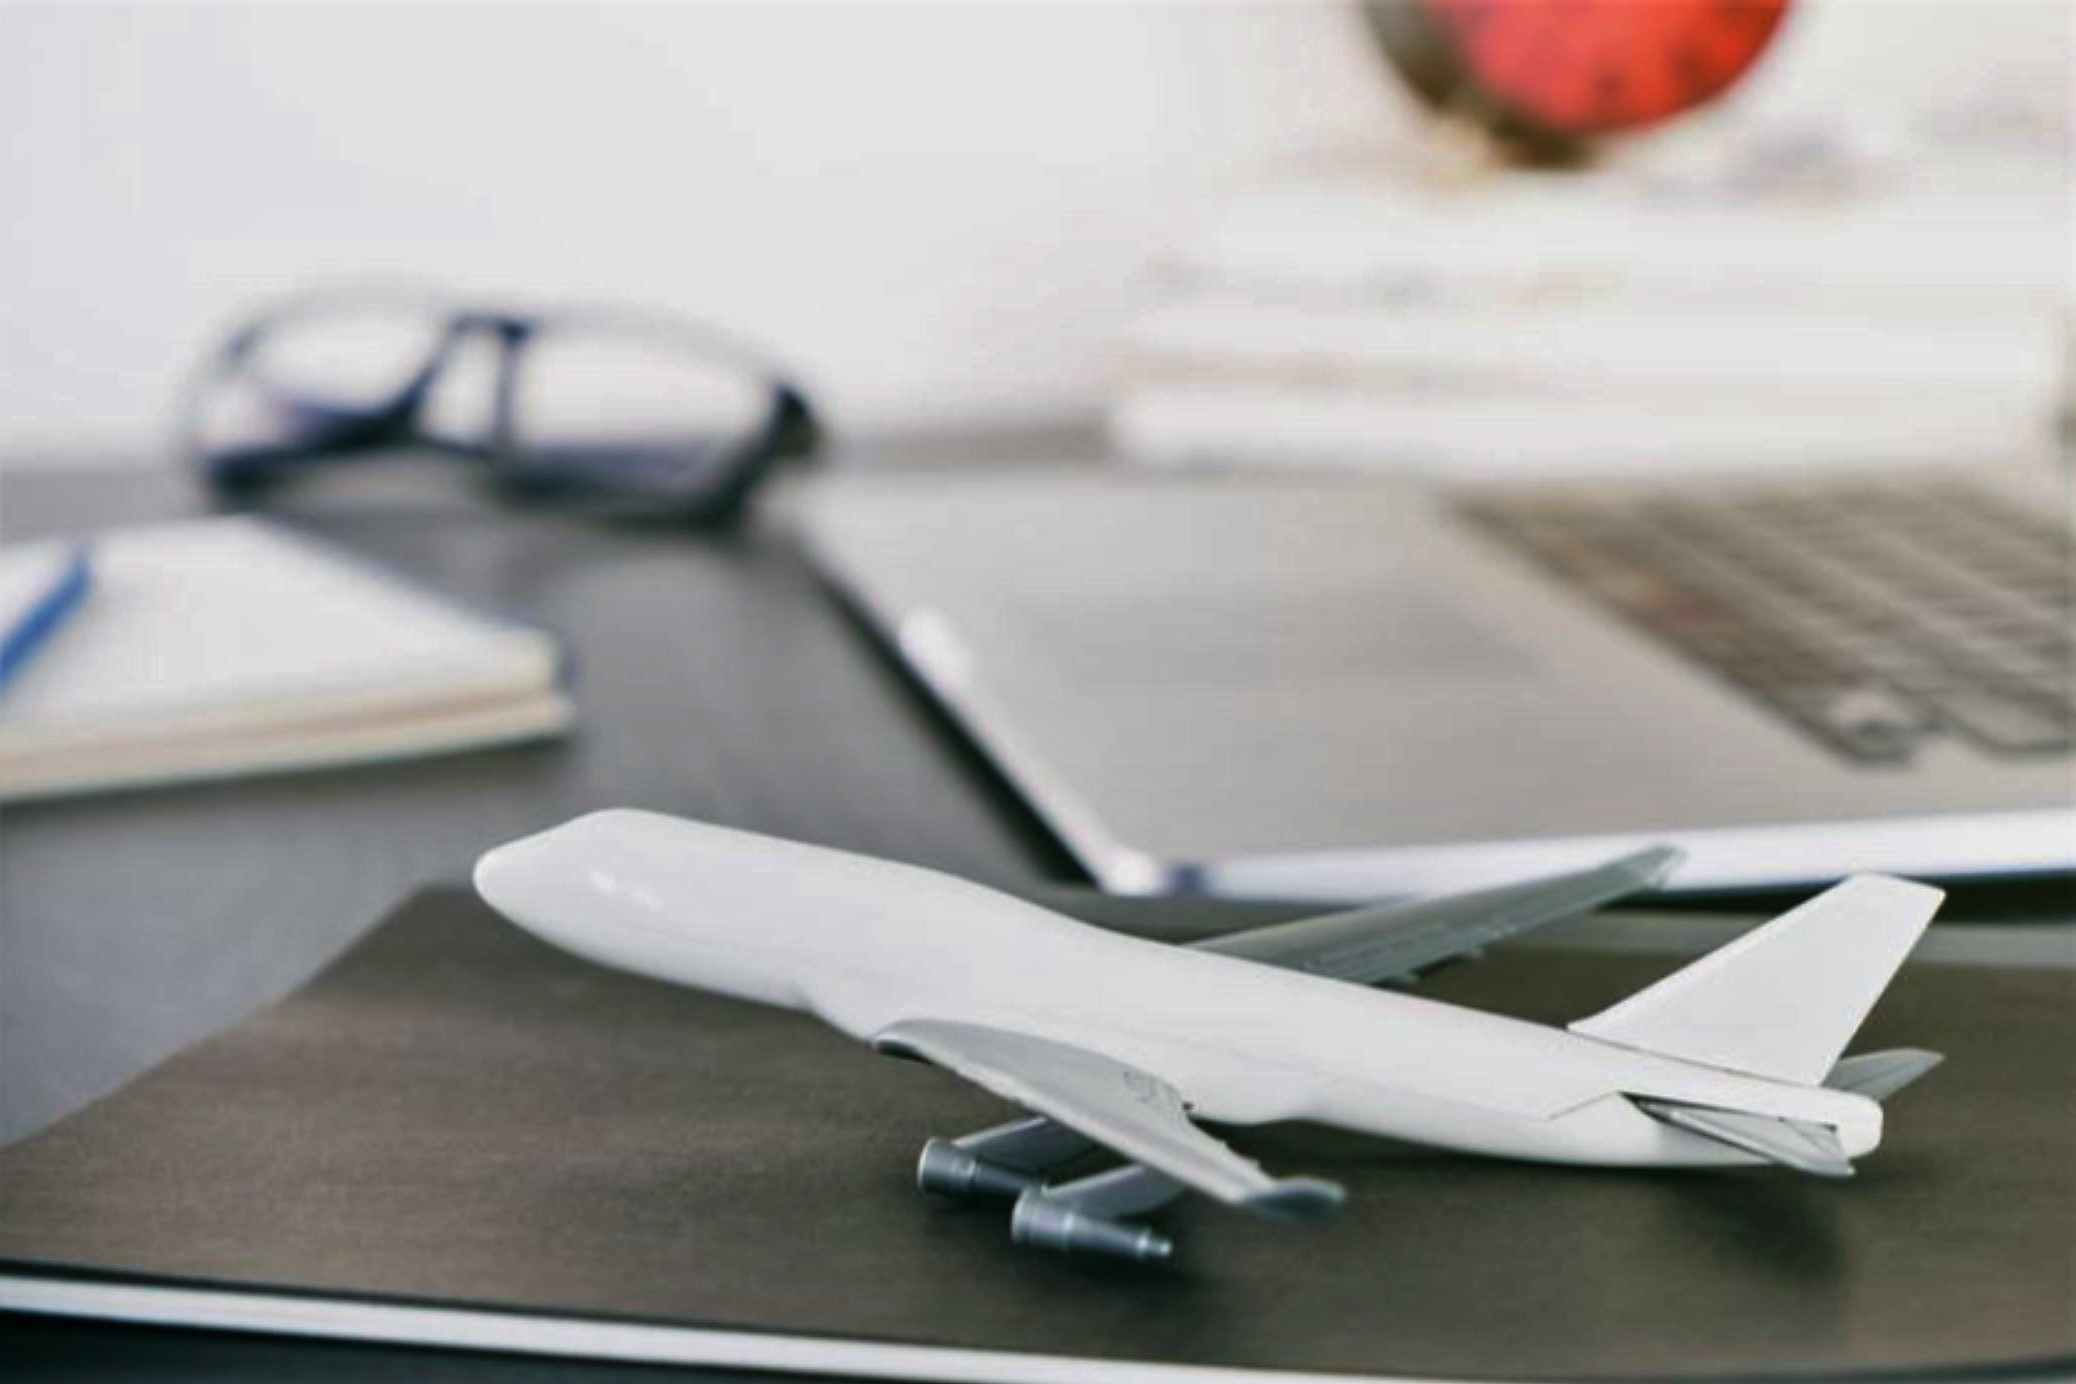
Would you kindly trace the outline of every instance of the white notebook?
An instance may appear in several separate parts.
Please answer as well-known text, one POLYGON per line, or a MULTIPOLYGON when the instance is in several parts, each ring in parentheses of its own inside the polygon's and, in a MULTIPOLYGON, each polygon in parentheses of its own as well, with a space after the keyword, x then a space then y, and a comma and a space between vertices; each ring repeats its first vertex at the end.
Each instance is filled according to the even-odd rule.
MULTIPOLYGON (((92 585, 88 598, 0 693, 0 801, 175 781, 406 757, 552 735, 569 725, 573 709, 561 686, 562 652, 548 633, 467 608, 358 558, 262 521, 234 516, 112 531, 94 537, 92 585)), ((43 560, 39 544, 0 549, 0 567, 43 560)))

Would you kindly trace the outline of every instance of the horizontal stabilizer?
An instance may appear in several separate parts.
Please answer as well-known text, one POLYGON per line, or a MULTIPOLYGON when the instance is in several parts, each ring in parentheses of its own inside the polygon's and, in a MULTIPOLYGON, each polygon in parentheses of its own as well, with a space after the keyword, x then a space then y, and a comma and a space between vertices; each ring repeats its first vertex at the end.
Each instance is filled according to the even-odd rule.
POLYGON ((1574 1033, 1702 1064, 1812 1086, 1826 1075, 1925 929, 1944 895, 1937 889, 1889 876, 1860 876, 1847 880, 1605 1011, 1570 1025, 1574 1033))
POLYGON ((1831 1126, 1807 1121, 1632 1096, 1635 1105, 1657 1120, 1773 1163, 1820 1177, 1847 1178, 1854 1172, 1831 1126))
POLYGON ((1822 1083, 1829 1088, 1861 1095, 1881 1102, 1914 1082, 1945 1060, 1940 1053, 1913 1049, 1897 1049, 1846 1058, 1837 1063, 1822 1083))

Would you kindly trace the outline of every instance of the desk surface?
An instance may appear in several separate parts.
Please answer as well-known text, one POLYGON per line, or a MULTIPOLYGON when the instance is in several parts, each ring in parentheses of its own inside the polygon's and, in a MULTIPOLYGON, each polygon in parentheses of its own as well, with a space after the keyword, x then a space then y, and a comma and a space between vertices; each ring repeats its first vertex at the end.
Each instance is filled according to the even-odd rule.
MULTIPOLYGON (((296 988, 423 883, 461 879, 484 847, 598 806, 637 805, 922 863, 1009 885, 1072 872, 1072 865, 824 592, 782 537, 763 528, 721 538, 617 529, 494 505, 443 476, 375 476, 283 504, 283 516, 453 591, 540 621, 566 639, 576 662, 580 725, 568 741, 376 767, 8 807, 0 821, 0 1142, 11 1141, 108 1092, 151 1065, 296 988)), ((424 1358, 414 1353, 16 1321, 0 1332, 0 1355, 55 1372, 159 1378, 392 1378, 406 1361, 416 1377, 617 1378, 645 1371, 424 1358)), ((22 469, 0 476, 0 539, 15 541, 55 532, 200 512, 205 503, 176 469, 22 469)), ((1074 444, 1042 435, 975 445, 1007 457, 1074 444)))
MULTIPOLYGON (((444 588, 539 620, 567 639, 576 661, 580 727, 568 742, 385 766, 9 807, 0 828, 0 1143, 19 1137, 104 1094, 148 1066, 295 988, 421 884, 460 879, 485 846, 599 806, 638 805, 912 861, 1015 887, 1079 874, 1049 838, 823 590, 781 536, 763 528, 724 538, 614 529, 497 507, 430 473, 378 478, 297 499, 283 515, 444 588)), ((143 1378, 487 1378, 646 1378, 655 1371, 420 1355, 412 1352, 14 1320, 0 1324, 0 1354, 33 1370, 143 1378)), ((22 470, 0 478, 0 539, 197 512, 201 501, 175 471, 22 470)), ((1085 442, 1074 433, 970 445, 1002 459, 1048 455, 1085 442)))
MULTIPOLYGON (((294 988, 420 884, 461 879, 487 846, 593 808, 626 804, 703 818, 1015 883, 1072 867, 825 593, 779 535, 761 531, 705 540, 677 532, 619 530, 491 505, 450 483, 381 481, 295 502, 287 517, 459 594, 539 620, 566 639, 575 659, 580 725, 568 741, 383 766, 8 807, 0 835, 0 1142, 10 1141, 105 1093, 149 1065, 294 988)), ((20 471, 0 481, 5 539, 195 511, 201 502, 179 473, 159 471, 20 471)))

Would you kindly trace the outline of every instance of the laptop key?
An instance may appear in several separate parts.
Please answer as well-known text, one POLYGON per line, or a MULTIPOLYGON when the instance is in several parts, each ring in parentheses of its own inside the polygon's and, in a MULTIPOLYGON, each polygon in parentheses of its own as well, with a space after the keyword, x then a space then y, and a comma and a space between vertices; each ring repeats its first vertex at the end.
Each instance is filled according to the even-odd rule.
POLYGON ((1997 752, 2028 754, 2070 749, 2075 742, 2068 715, 2055 715, 2032 701, 1991 688, 1950 688, 1929 694, 1935 711, 1975 741, 1997 752))
POLYGON ((1877 685, 1863 684, 1789 694, 1781 699, 1799 722, 1858 758, 1894 762, 1908 760, 1933 722, 1924 708, 1877 685))

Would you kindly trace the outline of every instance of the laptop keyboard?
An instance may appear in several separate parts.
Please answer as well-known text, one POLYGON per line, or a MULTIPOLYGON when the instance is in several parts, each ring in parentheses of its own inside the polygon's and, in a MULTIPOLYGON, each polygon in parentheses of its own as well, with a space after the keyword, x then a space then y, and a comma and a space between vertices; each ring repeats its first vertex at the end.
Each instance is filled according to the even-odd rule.
POLYGON ((1462 499, 1462 512, 1505 542, 1834 750, 1859 762, 1904 763, 1935 738, 1960 737, 1992 756, 2067 756, 2076 742, 2076 670, 2072 670, 2072 533, 2068 509, 2034 511, 1990 488, 1943 479, 1913 483, 1844 483, 1818 488, 1487 492, 1462 499))

